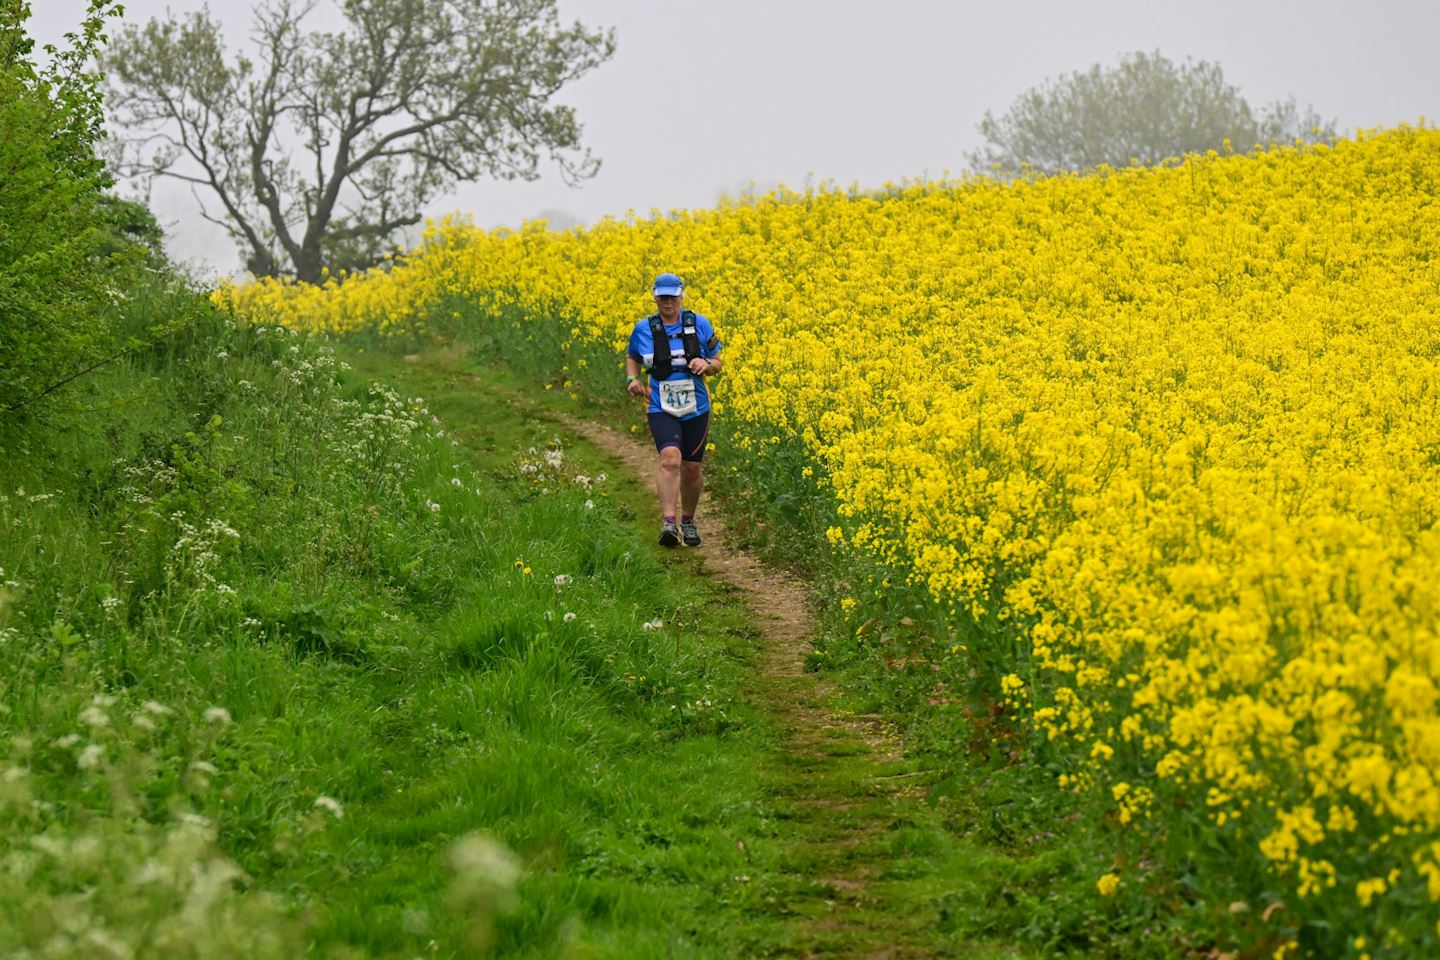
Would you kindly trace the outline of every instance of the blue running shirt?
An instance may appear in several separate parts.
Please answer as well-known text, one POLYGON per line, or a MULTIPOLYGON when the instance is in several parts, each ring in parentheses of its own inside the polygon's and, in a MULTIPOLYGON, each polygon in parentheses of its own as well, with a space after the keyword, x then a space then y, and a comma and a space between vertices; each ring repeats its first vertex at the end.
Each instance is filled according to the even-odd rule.
MULTIPOLYGON (((669 384, 693 379, 696 393, 696 408, 694 412, 681 416, 681 420, 688 420, 708 412, 710 408, 708 390, 703 378, 695 376, 684 369, 685 363, 681 323, 677 320, 676 324, 663 327, 668 337, 672 363, 672 374, 664 381, 669 384)), ((647 370, 653 361, 654 351, 649 319, 637 321, 629 340, 628 355, 641 363, 647 370)), ((703 357, 708 358, 718 353, 723 346, 715 335, 712 324, 705 315, 695 314, 696 328, 703 357)), ((661 384, 652 378, 648 378, 650 394, 647 412, 652 413, 664 412, 661 403, 661 384)))

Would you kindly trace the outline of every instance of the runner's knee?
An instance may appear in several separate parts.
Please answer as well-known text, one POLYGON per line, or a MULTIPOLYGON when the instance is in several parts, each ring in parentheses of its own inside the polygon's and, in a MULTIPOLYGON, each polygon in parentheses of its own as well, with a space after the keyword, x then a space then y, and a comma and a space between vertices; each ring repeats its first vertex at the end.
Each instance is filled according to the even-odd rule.
POLYGON ((667 446, 660 451, 660 465, 664 468, 671 470, 677 469, 681 465, 682 455, 680 449, 675 446, 667 446))

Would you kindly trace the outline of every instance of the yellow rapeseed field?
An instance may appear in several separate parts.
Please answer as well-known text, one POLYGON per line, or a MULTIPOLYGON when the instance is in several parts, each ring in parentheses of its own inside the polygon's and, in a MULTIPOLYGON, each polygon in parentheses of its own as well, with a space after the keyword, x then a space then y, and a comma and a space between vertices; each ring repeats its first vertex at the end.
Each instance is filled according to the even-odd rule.
POLYGON ((690 305, 716 319, 730 360, 714 394, 736 444, 756 456, 778 441, 799 444, 834 505, 834 547, 889 568, 964 621, 1010 625, 1026 655, 991 665, 1009 698, 1079 759, 1061 786, 1104 792, 1121 823, 1188 820, 1211 835, 1258 852, 1300 901, 1342 913, 1424 917, 1420 935, 1434 939, 1440 894, 1440 278, 1440 132, 1420 126, 1318 146, 1004 184, 984 180, 903 185, 871 193, 826 189, 733 201, 710 210, 605 222, 583 231, 482 231, 455 221, 434 225, 421 248, 387 270, 311 288, 264 281, 218 293, 241 317, 337 331, 407 326, 456 297, 486 312, 522 312, 574 343, 620 349, 661 269, 687 278, 690 305))

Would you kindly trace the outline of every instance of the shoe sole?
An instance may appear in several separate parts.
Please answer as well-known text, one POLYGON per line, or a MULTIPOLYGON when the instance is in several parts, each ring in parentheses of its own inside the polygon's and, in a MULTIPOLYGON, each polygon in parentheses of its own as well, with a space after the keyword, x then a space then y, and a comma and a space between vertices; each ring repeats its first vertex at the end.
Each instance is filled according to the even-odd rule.
POLYGON ((676 546, 680 543, 680 538, 675 534, 666 532, 661 534, 659 540, 659 544, 664 547, 672 548, 676 546))
POLYGON ((701 539, 698 537, 692 540, 687 538, 683 540, 684 544, 688 547, 698 547, 701 543, 701 539))

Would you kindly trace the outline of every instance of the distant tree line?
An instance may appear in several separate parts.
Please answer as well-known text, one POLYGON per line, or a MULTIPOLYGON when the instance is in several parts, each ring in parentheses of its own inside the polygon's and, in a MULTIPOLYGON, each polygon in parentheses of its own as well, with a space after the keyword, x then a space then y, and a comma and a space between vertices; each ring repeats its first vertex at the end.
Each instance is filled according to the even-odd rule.
POLYGON ((1177 64, 1156 51, 1125 54, 1114 67, 1097 65, 1047 81, 1022 93, 1002 116, 987 111, 978 128, 986 143, 967 157, 973 170, 1005 176, 1085 170, 1100 166, 1152 165, 1189 153, 1231 149, 1240 152, 1273 144, 1332 140, 1337 136, 1334 121, 1321 118, 1311 107, 1299 108, 1293 97, 1255 109, 1224 77, 1220 65, 1202 60, 1177 64))

